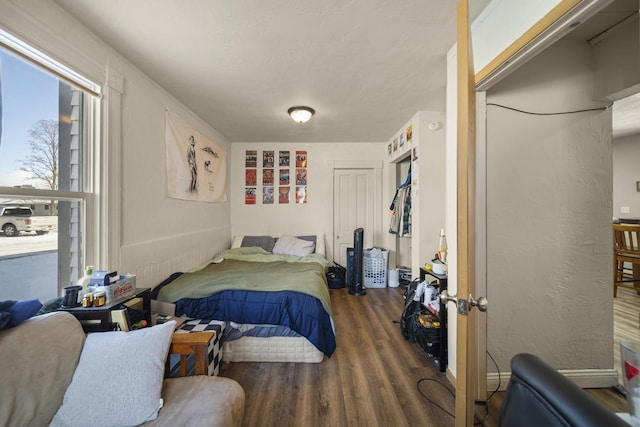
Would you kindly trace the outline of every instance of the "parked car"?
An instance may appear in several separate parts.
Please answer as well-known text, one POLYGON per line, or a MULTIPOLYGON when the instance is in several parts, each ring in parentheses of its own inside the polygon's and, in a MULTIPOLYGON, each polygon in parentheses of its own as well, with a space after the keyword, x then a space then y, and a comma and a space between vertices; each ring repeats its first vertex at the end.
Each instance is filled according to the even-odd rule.
POLYGON ((21 232, 35 232, 39 235, 43 235, 56 228, 57 228, 57 216, 35 216, 31 208, 27 207, 0 207, 0 228, 6 237, 12 237, 16 236, 21 232))

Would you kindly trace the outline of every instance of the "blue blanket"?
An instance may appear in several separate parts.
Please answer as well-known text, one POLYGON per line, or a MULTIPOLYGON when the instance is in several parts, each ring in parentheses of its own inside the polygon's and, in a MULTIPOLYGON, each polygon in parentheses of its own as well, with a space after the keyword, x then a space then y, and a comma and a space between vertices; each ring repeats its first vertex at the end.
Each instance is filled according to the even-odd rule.
POLYGON ((186 315, 195 318, 227 321, 243 324, 258 324, 285 326, 307 339, 317 348, 329 357, 334 353, 336 343, 331 314, 330 297, 325 275, 326 260, 317 256, 296 257, 271 254, 260 248, 249 247, 233 249, 225 251, 192 272, 173 275, 158 287, 157 300, 176 303, 176 316, 186 315))
POLYGON ((183 298, 176 302, 176 315, 185 315, 196 318, 212 319, 252 324, 266 324, 286 326, 297 333, 305 337, 317 348, 330 358, 336 347, 336 342, 330 318, 318 299, 304 294, 292 291, 269 292, 234 290, 229 290, 198 299, 183 298))

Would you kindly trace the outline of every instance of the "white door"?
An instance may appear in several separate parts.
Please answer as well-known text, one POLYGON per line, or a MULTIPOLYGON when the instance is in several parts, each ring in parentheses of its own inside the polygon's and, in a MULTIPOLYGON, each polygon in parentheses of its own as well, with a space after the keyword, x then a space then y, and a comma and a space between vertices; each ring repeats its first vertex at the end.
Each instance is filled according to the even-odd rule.
POLYGON ((375 211, 375 169, 334 169, 334 213, 333 260, 346 268, 347 248, 353 247, 354 230, 360 227, 364 229, 364 248, 373 246, 373 239, 375 211))

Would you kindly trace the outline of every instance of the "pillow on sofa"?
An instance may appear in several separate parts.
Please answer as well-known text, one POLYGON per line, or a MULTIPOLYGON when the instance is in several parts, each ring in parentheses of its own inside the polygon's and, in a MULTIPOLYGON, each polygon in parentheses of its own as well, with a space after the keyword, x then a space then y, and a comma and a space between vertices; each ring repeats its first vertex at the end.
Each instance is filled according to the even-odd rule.
POLYGON ((161 393, 166 359, 176 323, 174 320, 162 324, 129 332, 109 332, 93 333, 88 335, 70 385, 65 392, 62 405, 52 421, 51 426, 90 426, 138 425, 156 418, 161 405, 161 393))
POLYGON ((313 253, 314 247, 315 246, 314 242, 300 239, 290 235, 284 235, 279 237, 273 248, 273 253, 275 254, 299 256, 305 256, 313 253))

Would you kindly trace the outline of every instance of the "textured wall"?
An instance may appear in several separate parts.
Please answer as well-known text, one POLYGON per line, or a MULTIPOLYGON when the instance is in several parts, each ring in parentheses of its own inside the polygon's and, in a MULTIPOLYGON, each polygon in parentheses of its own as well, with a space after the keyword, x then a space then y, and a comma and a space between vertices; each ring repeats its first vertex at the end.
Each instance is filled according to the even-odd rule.
POLYGON ((637 191, 636 182, 640 181, 640 169, 638 166, 640 159, 640 134, 619 138, 613 140, 613 217, 628 218, 640 218, 640 192, 637 191), (629 213, 621 213, 621 207, 629 207, 629 213))
POLYGON ((390 197, 387 183, 393 179, 388 175, 387 154, 387 144, 382 142, 369 143, 233 143, 231 151, 231 183, 229 195, 231 202, 231 229, 233 235, 244 234, 268 235, 324 233, 328 257, 332 256, 332 241, 333 171, 329 165, 329 161, 376 161, 383 165, 381 183, 383 190, 378 213, 378 223, 374 232, 374 245, 384 246, 386 233, 388 229, 388 209, 383 210, 383 206, 388 206, 390 197), (278 151, 290 151, 291 170, 295 171, 295 151, 306 151, 308 160, 307 173, 307 204, 295 204, 295 175, 291 175, 292 200, 287 204, 280 204, 277 199, 271 204, 262 204, 262 152, 266 150, 273 150, 275 155, 275 188, 278 188, 278 151), (258 155, 258 184, 257 205, 247 205, 244 200, 245 182, 245 156, 247 150, 256 150, 258 155), (383 234, 384 223, 387 228, 383 234))
MULTIPOLYGON (((488 330, 488 350, 495 358, 501 370, 509 370, 510 357, 522 351, 537 354, 558 369, 601 369, 613 367, 612 340, 611 239, 612 178, 611 110, 547 116, 525 114, 488 105, 487 122, 487 283, 490 308, 487 314, 488 330)), ((589 45, 574 42, 559 42, 488 91, 488 102, 535 112, 561 112, 604 106, 591 100, 593 81, 589 45)), ((489 371, 496 371, 490 364, 489 371)))
MULTIPOLYGON (((112 227, 104 231, 104 235, 119 240, 119 246, 114 250, 108 268, 122 272, 142 273, 138 285, 148 286, 157 284, 169 272, 186 270, 194 267, 208 254, 227 246, 230 241, 230 203, 203 203, 171 199, 167 197, 165 149, 165 110, 169 109, 177 114, 193 127, 230 151, 228 140, 219 132, 208 125, 155 82, 131 65, 114 50, 84 28, 53 2, 19 2, 0 0, 0 26, 87 77, 101 84, 108 83, 103 100, 117 92, 122 102, 111 102, 108 111, 102 111, 101 119, 103 152, 95 154, 105 157, 112 156, 112 168, 103 174, 108 180, 108 200, 120 208, 113 214, 121 228, 112 227)), ((105 110, 107 104, 103 101, 100 106, 105 110)))

